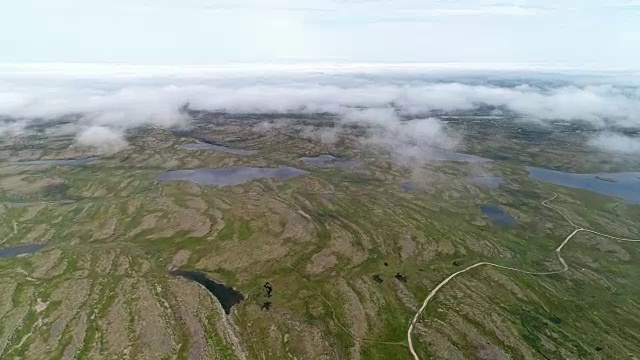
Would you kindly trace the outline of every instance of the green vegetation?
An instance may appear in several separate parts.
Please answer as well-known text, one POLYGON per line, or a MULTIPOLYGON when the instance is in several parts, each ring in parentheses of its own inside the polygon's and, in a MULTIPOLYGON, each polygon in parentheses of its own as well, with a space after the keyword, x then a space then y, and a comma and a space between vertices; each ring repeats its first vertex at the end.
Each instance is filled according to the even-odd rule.
MULTIPOLYGON (((573 229, 560 214, 539 204, 553 192, 560 194, 553 204, 577 225, 621 237, 640 238, 637 223, 640 207, 590 192, 550 185, 528 179, 524 165, 541 165, 581 172, 639 168, 629 158, 604 166, 597 155, 586 153, 579 140, 557 141, 559 135, 538 131, 516 136, 509 128, 472 132, 468 140, 468 152, 501 160, 488 163, 427 162, 413 169, 394 164, 388 155, 369 148, 364 156, 343 140, 330 151, 346 157, 369 159, 364 170, 312 168, 308 175, 284 181, 262 179, 231 187, 201 186, 185 182, 155 182, 155 175, 166 169, 203 167, 284 165, 301 167, 297 154, 325 154, 328 146, 285 133, 257 135, 248 128, 231 124, 199 128, 213 138, 239 138, 235 146, 261 150, 257 155, 245 157, 213 151, 185 151, 175 146, 183 140, 171 132, 148 129, 131 138, 131 148, 84 166, 0 166, 0 237, 3 249, 26 243, 48 243, 41 252, 0 260, 0 356, 30 359, 61 358, 203 358, 240 359, 321 358, 408 359, 407 325, 428 293, 447 276, 481 260, 537 271, 560 269, 554 250, 573 229), (244 293, 247 298, 226 317, 215 298, 199 285, 168 274, 174 268, 197 270, 244 293), (515 228, 493 227, 479 209, 481 204, 496 204, 519 223, 515 228), (467 180, 480 173, 502 175, 507 182, 492 190, 467 180), (398 185, 408 181, 416 182, 417 191, 405 191, 398 185), (263 283, 273 284, 273 296, 266 297, 263 283), (538 152, 530 152, 531 141, 540 138, 538 152)), ((617 242, 582 232, 563 251, 570 270, 562 274, 534 276, 488 268, 475 268, 444 287, 429 305, 412 337, 422 359, 472 358, 557 359, 624 358, 640 352, 640 309, 635 302, 640 289, 638 244, 617 242)), ((44 138, 31 140, 49 157, 65 157, 64 147, 48 149, 44 138)), ((27 158, 29 146, 7 142, 2 149, 27 158)), ((56 144, 71 143, 72 139, 62 138, 56 144)))

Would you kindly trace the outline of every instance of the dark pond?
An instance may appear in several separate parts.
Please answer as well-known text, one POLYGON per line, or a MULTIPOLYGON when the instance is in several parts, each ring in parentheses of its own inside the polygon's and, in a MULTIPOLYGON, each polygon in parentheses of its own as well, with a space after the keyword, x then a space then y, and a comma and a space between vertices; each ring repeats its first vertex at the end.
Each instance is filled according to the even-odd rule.
POLYGON ((471 179, 472 182, 476 184, 484 186, 491 189, 495 189, 505 182, 505 181, 502 177, 494 176, 483 176, 479 177, 475 177, 471 179))
POLYGON ((414 183, 410 182, 400 183, 400 188, 406 191, 416 191, 418 190, 418 186, 414 183))
POLYGON ((194 150, 210 150, 219 151, 223 152, 237 155, 246 156, 254 155, 258 152, 254 150, 248 150, 228 147, 223 145, 200 142, 196 143, 184 144, 179 147, 183 149, 194 150))
POLYGON ((479 156, 467 154, 446 150, 439 149, 435 148, 432 148, 427 151, 427 157, 429 160, 440 161, 449 161, 462 162, 475 163, 488 162, 492 160, 485 158, 479 156))
POLYGON ((174 276, 179 276, 198 283, 205 287, 219 301, 227 315, 230 314, 232 307, 244 300, 244 295, 233 288, 217 282, 208 278, 206 275, 200 272, 183 270, 174 270, 169 273, 174 276))
POLYGON ((299 159, 307 165, 312 165, 312 166, 329 168, 330 167, 350 169, 361 168, 365 165, 362 161, 358 160, 343 160, 334 156, 325 154, 314 157, 302 157, 299 159))
POLYGON ((12 162, 12 164, 17 165, 84 165, 89 163, 95 160, 95 158, 82 158, 80 159, 58 159, 36 160, 20 160, 12 162))
POLYGON ((518 223, 509 215, 502 211, 499 207, 495 205, 485 204, 480 207, 482 212, 496 225, 509 227, 514 226, 518 223))
POLYGON ((18 207, 22 207, 38 205, 48 205, 63 204, 61 205, 75 203, 75 200, 61 200, 57 201, 49 201, 27 202, 0 202, 0 204, 9 206, 18 207))
POLYGON ((27 245, 22 245, 4 249, 0 249, 0 259, 4 259, 14 257, 19 255, 28 254, 32 254, 45 247, 47 244, 25 244, 27 245))
POLYGON ((630 203, 636 204, 640 204, 640 173, 636 172, 614 173, 605 173, 583 174, 571 173, 540 168, 531 167, 527 167, 530 177, 537 180, 564 186, 588 190, 602 194, 621 198, 630 203))
POLYGON ((167 171, 160 174, 155 179, 159 181, 179 181, 177 180, 189 181, 204 185, 210 185, 229 186, 243 184, 256 179, 271 178, 284 180, 307 174, 304 170, 286 166, 282 166, 277 168, 239 167, 215 168, 207 168, 184 170, 167 171))

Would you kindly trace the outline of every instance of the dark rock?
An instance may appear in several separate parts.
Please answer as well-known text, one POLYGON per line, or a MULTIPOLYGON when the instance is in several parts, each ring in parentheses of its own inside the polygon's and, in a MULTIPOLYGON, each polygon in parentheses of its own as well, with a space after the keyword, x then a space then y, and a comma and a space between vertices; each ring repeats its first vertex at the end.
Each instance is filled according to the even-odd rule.
POLYGON ((266 297, 271 297, 273 289, 273 286, 268 282, 267 282, 262 286, 265 288, 266 292, 266 297))
POLYGON ((563 321, 560 318, 554 315, 554 316, 551 317, 550 320, 552 322, 555 324, 559 324, 563 321))

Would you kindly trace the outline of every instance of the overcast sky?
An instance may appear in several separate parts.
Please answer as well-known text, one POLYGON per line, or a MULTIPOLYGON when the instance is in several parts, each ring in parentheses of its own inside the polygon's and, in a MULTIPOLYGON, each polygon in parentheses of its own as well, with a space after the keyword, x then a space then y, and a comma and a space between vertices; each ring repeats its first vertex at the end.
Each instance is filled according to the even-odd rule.
POLYGON ((606 68, 640 68, 640 0, 502 0, 447 0, 439 1, 417 0, 275 0, 269 1, 247 0, 220 1, 214 0, 4 0, 0 6, 0 63, 45 62, 112 62, 138 64, 198 65, 243 62, 470 62, 529 63, 606 68))

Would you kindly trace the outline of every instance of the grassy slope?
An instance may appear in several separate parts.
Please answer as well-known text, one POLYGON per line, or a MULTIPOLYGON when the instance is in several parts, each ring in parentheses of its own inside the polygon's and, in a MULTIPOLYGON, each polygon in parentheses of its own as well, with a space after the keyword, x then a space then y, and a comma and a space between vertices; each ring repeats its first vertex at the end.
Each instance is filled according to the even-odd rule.
MULTIPOLYGON (((319 153, 326 149, 288 137, 268 142, 259 137, 243 145, 263 149, 259 157, 243 158, 226 154, 177 150, 170 134, 153 134, 157 147, 136 148, 85 167, 3 167, 3 178, 64 178, 67 186, 51 191, 20 192, 8 187, 0 195, 4 201, 76 200, 69 204, 2 205, 1 234, 3 245, 48 241, 48 247, 42 253, 0 261, 0 286, 11 294, 0 305, 4 311, 0 328, 2 355, 32 358, 64 357, 74 351, 78 358, 119 357, 167 358, 175 354, 185 359, 193 353, 227 359, 237 355, 233 334, 240 339, 248 358, 264 357, 402 359, 408 356, 405 335, 409 319, 428 292, 448 274, 482 259, 527 269, 551 270, 559 267, 552 251, 571 230, 562 217, 539 204, 554 190, 561 195, 555 203, 580 224, 606 233, 640 237, 633 221, 640 215, 638 208, 587 192, 545 185, 528 180, 522 167, 506 161, 471 169, 461 164, 428 165, 428 175, 418 176, 382 162, 373 163, 366 174, 345 170, 309 168, 311 175, 283 182, 262 179, 243 186, 224 188, 200 187, 182 183, 157 184, 152 179, 163 168, 284 164, 300 166, 296 154, 319 153), (167 268, 173 265, 199 269, 247 294, 247 299, 234 310, 232 324, 222 321, 221 311, 200 287, 167 276, 167 268), (489 225, 477 207, 485 203, 499 204, 521 224, 512 230, 489 225), (467 183, 464 178, 479 171, 508 174, 509 182, 495 191, 467 183), (271 311, 259 310, 264 298, 261 286, 266 280, 275 285, 271 311), (401 190, 397 184, 414 178, 427 179, 415 193, 401 190), (40 314, 34 309, 38 298, 50 303, 40 314), (408 277, 406 284, 392 279, 399 272, 408 277), (56 289, 67 287, 77 296, 56 293, 56 289), (372 279, 377 273, 384 279, 381 285, 372 279), (309 268, 320 257, 319 270, 309 268)), ((513 358, 617 358, 639 353, 640 308, 635 303, 638 291, 638 247, 581 234, 565 250, 571 271, 556 276, 538 277, 479 268, 450 283, 429 307, 415 335, 419 353, 432 358, 500 358, 501 352, 513 358)))

